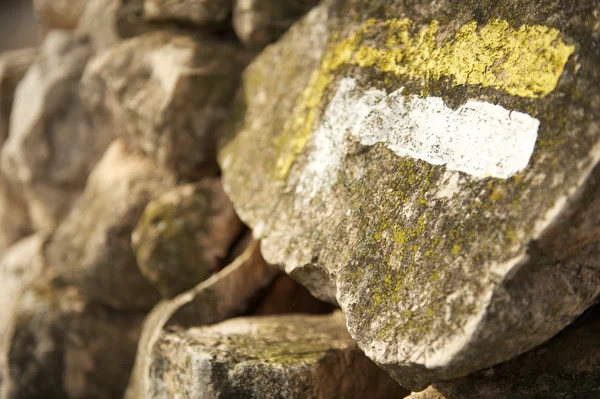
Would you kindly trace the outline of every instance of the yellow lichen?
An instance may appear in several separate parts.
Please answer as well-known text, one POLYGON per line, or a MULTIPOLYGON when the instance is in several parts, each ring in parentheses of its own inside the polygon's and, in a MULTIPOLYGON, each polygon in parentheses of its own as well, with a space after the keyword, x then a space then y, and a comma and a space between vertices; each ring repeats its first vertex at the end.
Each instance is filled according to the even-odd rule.
MULTIPOLYGON (((344 65, 357 65, 363 67, 377 67, 380 71, 416 79, 432 80, 451 79, 454 84, 468 84, 494 88, 516 96, 534 98, 545 96, 554 90, 567 60, 574 50, 574 46, 568 46, 559 38, 559 31, 541 25, 523 26, 515 30, 507 21, 495 19, 480 27, 473 21, 460 28, 456 34, 443 41, 439 40, 439 23, 435 20, 421 29, 415 29, 413 21, 406 19, 377 20, 371 18, 349 37, 331 45, 324 55, 320 66, 310 77, 307 87, 299 97, 293 116, 286 125, 276 142, 279 155, 276 166, 277 178, 285 179, 296 159, 308 143, 319 108, 328 87, 334 80, 335 72, 344 65)), ((334 40, 338 41, 336 34, 334 40)))

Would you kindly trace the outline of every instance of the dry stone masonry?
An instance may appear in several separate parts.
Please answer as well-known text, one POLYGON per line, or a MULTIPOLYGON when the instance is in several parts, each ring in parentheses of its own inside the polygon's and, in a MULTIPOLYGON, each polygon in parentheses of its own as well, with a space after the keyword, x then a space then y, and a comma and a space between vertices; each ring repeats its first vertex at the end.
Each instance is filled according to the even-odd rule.
POLYGON ((600 398, 600 342, 597 338, 600 290, 600 9, 594 0, 552 1, 380 0, 33 0, 40 41, 37 47, 0 53, 0 398, 13 399, 405 398, 425 399, 600 398))

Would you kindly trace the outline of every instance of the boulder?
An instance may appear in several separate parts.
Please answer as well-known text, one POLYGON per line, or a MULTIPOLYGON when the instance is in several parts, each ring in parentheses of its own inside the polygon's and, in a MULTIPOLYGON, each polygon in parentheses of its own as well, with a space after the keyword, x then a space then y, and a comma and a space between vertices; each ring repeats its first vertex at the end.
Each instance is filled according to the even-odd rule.
POLYGON ((239 82, 239 76, 245 63, 239 50, 227 44, 164 31, 158 31, 127 40, 100 54, 91 61, 82 80, 82 93, 91 112, 104 116, 105 123, 114 125, 131 143, 156 160, 160 165, 174 170, 183 177, 194 179, 216 174, 217 169, 215 151, 215 146, 228 112, 229 103, 239 82))
POLYGON ((16 89, 10 120, 10 134, 2 149, 1 158, 2 174, 22 186, 32 224, 34 229, 53 230, 83 189, 88 175, 110 141, 111 132, 93 127, 81 104, 78 93, 79 81, 84 68, 92 53, 89 45, 65 31, 53 31, 45 39, 39 56, 28 70, 16 89))
POLYGON ((456 378, 512 358, 549 339, 590 306, 600 292, 599 231, 600 147, 600 53, 592 49, 600 36, 591 2, 582 2, 560 9, 551 1, 504 0, 471 7, 458 0, 380 3, 346 0, 326 3, 312 11, 277 43, 265 49, 245 72, 243 91, 236 102, 233 138, 220 152, 224 186, 243 222, 252 228, 268 263, 277 264, 319 298, 338 303, 346 315, 349 331, 364 352, 407 388, 421 390, 433 381, 456 378))
POLYGON ((171 392, 163 392, 162 396, 153 396, 155 376, 152 370, 156 367, 155 348, 158 340, 171 329, 214 324, 247 311, 249 301, 262 289, 269 285, 278 272, 276 268, 267 265, 260 253, 258 242, 250 242, 246 250, 229 265, 219 272, 190 290, 170 300, 163 300, 150 312, 145 321, 138 348, 136 360, 125 398, 132 399, 158 397, 169 397, 176 393, 183 395, 186 388, 180 386, 183 390, 171 392))
POLYGON ((125 389, 135 356, 136 347, 144 314, 136 312, 117 312, 103 305, 88 301, 76 287, 66 285, 54 276, 50 267, 44 270, 44 277, 37 280, 22 293, 14 311, 12 329, 8 347, 8 373, 10 377, 3 386, 4 391, 2 397, 7 399, 52 398, 78 399, 89 398, 102 398, 111 399, 121 397, 125 389))
POLYGON ((174 393, 178 396, 200 398, 279 398, 283 399, 318 398, 401 398, 405 391, 388 375, 368 359, 360 350, 347 332, 341 311, 331 315, 319 316, 299 315, 235 318, 210 326, 185 328, 175 327, 164 333, 155 344, 150 372, 153 377, 150 388, 146 393, 145 398, 163 398, 174 393))
POLYGON ((207 178, 198 183, 179 186, 148 204, 132 236, 132 241, 138 264, 142 273, 157 289, 163 297, 170 298, 192 288, 209 277, 221 268, 221 263, 227 256, 230 248, 242 229, 242 224, 234 211, 231 203, 223 191, 220 180, 216 178, 207 178))
POLYGON ((523 399, 546 398, 591 398, 600 397, 600 342, 597 337, 600 326, 600 306, 595 306, 584 314, 571 325, 547 342, 509 361, 460 379, 440 382, 420 393, 413 393, 409 398, 420 399, 468 399, 491 398, 518 398, 523 399))
POLYGON ((233 26, 236 34, 239 39, 246 47, 258 50, 275 41, 295 22, 317 4, 320 0, 236 0, 233 15, 233 26))
POLYGON ((54 29, 59 29, 72 30, 76 28, 85 7, 86 0, 34 0, 33 3, 37 21, 43 33, 46 33, 54 29))
POLYGON ((88 39, 96 52, 104 50, 124 39, 132 37, 148 31, 150 27, 143 19, 143 0, 94 0, 92 1, 86 1, 76 32, 79 35, 88 39))
POLYGON ((134 309, 148 309, 161 298, 157 291, 140 273, 131 244, 131 235, 144 209, 149 202, 174 186, 174 179, 171 174, 157 167, 150 159, 129 149, 121 139, 112 143, 102 159, 91 174, 84 192, 70 214, 57 229, 46 251, 49 261, 66 281, 81 288, 83 295, 117 309, 129 310, 134 309))
POLYGON ((222 27, 227 20, 231 13, 233 0, 179 0, 175 1, 169 0, 144 0, 144 18, 150 21, 174 21, 184 23, 192 24, 199 27, 222 27))

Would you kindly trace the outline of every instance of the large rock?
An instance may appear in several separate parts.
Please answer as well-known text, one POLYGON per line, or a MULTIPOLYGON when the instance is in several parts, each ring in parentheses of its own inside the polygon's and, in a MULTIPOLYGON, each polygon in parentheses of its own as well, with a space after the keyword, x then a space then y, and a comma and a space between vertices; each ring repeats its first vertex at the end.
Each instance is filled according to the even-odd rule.
POLYGON ((163 31, 158 31, 127 40, 94 58, 86 70, 82 83, 82 92, 91 111, 105 117, 105 123, 115 125, 136 146, 157 160, 159 164, 173 169, 185 177, 196 178, 214 174, 216 170, 215 143, 227 114, 230 101, 239 82, 239 75, 245 64, 243 54, 236 48, 226 44, 163 31))
POLYGON ((455 0, 412 2, 390 1, 385 4, 345 0, 318 7, 276 44, 266 49, 245 72, 244 89, 236 106, 236 136, 220 153, 224 185, 241 219, 253 228, 268 262, 279 265, 319 297, 338 303, 347 316, 349 331, 367 355, 408 388, 422 389, 432 381, 455 378, 506 360, 549 339, 589 306, 600 292, 599 249, 600 171, 596 166, 600 155, 600 53, 592 49, 600 36, 591 2, 581 1, 563 10, 550 1, 503 0, 473 8, 455 0))
MULTIPOLYGON (((0 252, 31 232, 31 224, 27 211, 27 205, 19 183, 6 178, 0 170, 0 252)), ((0 55, 0 148, 8 137, 10 116, 15 92, 17 86, 34 60, 36 53, 36 49, 25 49, 7 52, 0 55)))
MULTIPOLYGON (((217 323, 234 316, 239 315, 246 311, 251 298, 270 283, 277 274, 277 269, 267 265, 260 253, 259 246, 257 242, 251 242, 243 253, 221 271, 192 289, 170 300, 161 301, 150 313, 145 320, 142 335, 139 343, 135 365, 126 394, 126 399, 151 398, 154 387, 155 375, 152 371, 156 364, 155 354, 154 350, 158 340, 171 329, 205 325, 217 323)), ((184 395, 186 387, 180 387, 177 392, 184 395)), ((158 397, 171 397, 162 395, 158 397)))
POLYGON ((14 311, 12 329, 9 341, 8 370, 10 377, 4 386, 3 398, 10 399, 49 398, 81 399, 86 398, 102 398, 111 399, 121 397, 126 387, 128 377, 134 362, 137 342, 140 332, 144 314, 135 312, 117 312, 97 303, 89 302, 77 288, 66 285, 54 277, 52 269, 47 267, 44 278, 37 280, 23 292, 14 311))
POLYGON ((93 48, 97 51, 102 51, 122 40, 128 38, 138 35, 147 31, 150 27, 145 22, 143 18, 143 0, 94 0, 85 2, 85 7, 79 21, 77 33, 82 36, 88 38, 93 48))
POLYGON ((287 399, 314 398, 402 398, 405 391, 388 375, 368 359, 360 350, 347 332, 341 311, 332 315, 322 316, 312 316, 304 315, 237 318, 207 327, 173 328, 160 337, 154 348, 153 361, 150 372, 153 378, 150 388, 146 393, 145 398, 166 398, 174 393, 191 398, 283 398, 287 399))
POLYGON ((252 49, 260 49, 276 40, 295 22, 319 2, 318 0, 236 0, 233 15, 233 26, 236 34, 242 43, 246 46, 252 49))
POLYGON ((10 342, 14 310, 17 305, 19 296, 25 288, 41 274, 44 264, 42 248, 47 238, 41 235, 33 235, 19 241, 2 254, 0 261, 0 376, 0 397, 2 394, 4 385, 9 378, 8 371, 8 351, 10 347, 10 342))
POLYGON ((44 34, 54 29, 61 29, 72 30, 76 28, 85 7, 86 0, 33 0, 34 9, 38 23, 44 34))
POLYGON ((150 21, 174 21, 193 24, 202 27, 217 27, 222 26, 229 16, 231 12, 233 0, 178 0, 174 1, 170 0, 144 0, 144 18, 150 21))
POLYGON ((231 203, 223 191, 220 180, 216 178, 208 178, 198 183, 179 186, 148 204, 132 236, 132 241, 139 268, 144 276, 156 287, 163 297, 170 298, 192 288, 220 269, 221 263, 227 256, 230 248, 242 229, 242 225, 234 210, 231 203))
POLYGON ((85 185, 86 178, 110 141, 111 132, 93 127, 81 104, 78 93, 79 81, 84 68, 92 53, 90 46, 65 31, 54 31, 46 37, 39 56, 17 87, 10 122, 10 134, 1 152, 2 171, 6 177, 21 184, 28 204, 28 211, 34 228, 52 230, 66 213, 85 185))
POLYGON ((597 336, 600 329, 600 307, 596 306, 587 312, 578 320, 549 341, 512 360, 482 371, 461 379, 437 383, 421 393, 415 393, 409 398, 420 399, 449 399, 512 398, 526 399, 543 398, 600 398, 600 341, 597 336))
POLYGON ((157 291, 140 273, 131 244, 131 235, 145 207, 150 201, 174 186, 174 179, 171 174, 157 167, 150 159, 129 149, 122 140, 116 140, 109 148, 90 176, 85 191, 72 211, 55 232, 47 249, 48 260, 68 282, 80 287, 85 295, 117 309, 148 309, 161 298, 157 291))

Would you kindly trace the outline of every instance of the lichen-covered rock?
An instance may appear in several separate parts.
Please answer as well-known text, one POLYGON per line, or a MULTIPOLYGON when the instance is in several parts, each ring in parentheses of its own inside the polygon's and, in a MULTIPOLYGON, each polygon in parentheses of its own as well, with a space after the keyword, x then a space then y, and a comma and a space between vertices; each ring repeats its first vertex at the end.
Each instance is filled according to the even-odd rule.
POLYGON ((118 309, 148 309, 161 298, 157 291, 140 273, 131 244, 131 235, 145 207, 149 202, 174 186, 174 179, 172 175, 156 166, 150 159, 134 152, 121 140, 116 140, 110 146, 101 160, 91 174, 84 192, 72 211, 57 229, 46 251, 49 261, 68 282, 80 287, 84 295, 118 309))
MULTIPOLYGON (((268 285, 278 273, 277 269, 268 265, 261 256, 258 243, 252 241, 243 253, 229 265, 218 273, 190 290, 170 300, 161 301, 149 314, 144 323, 142 335, 139 343, 135 365, 125 397, 129 399, 149 398, 155 396, 149 396, 153 389, 155 375, 151 372, 151 368, 155 363, 154 350, 157 340, 167 331, 175 327, 182 328, 212 324, 220 322, 230 317, 238 315, 247 310, 249 300, 259 291, 268 285)), ((166 392, 162 397, 167 398, 171 397, 173 393, 166 392)), ((190 397, 203 397, 198 394, 190 397)), ((193 390, 193 385, 188 388, 193 390)))
POLYGON ((318 0, 236 0, 233 15, 233 24, 235 32, 239 39, 246 46, 253 49, 260 49, 276 40, 295 22, 319 2, 318 0))
POLYGON ((233 0, 144 0, 144 18, 150 21, 173 21, 193 24, 202 27, 221 26, 227 19, 231 12, 233 0))
POLYGON ((150 27, 143 20, 143 0, 94 0, 85 2, 85 7, 78 26, 77 33, 82 36, 88 38, 93 48, 97 51, 105 50, 112 45, 124 39, 132 37, 148 31, 150 27))
POLYGON ((132 241, 138 264, 142 273, 157 289, 163 297, 170 298, 194 287, 220 269, 221 263, 226 257, 231 246, 242 230, 242 225, 234 210, 231 203, 223 191, 220 180, 216 178, 208 178, 198 183, 179 186, 148 204, 132 236, 132 241))
POLYGON ((85 0, 34 0, 33 3, 37 21, 43 32, 46 33, 54 29, 61 29, 72 30, 77 27, 79 19, 83 13, 86 2, 85 0))
POLYGON ((54 277, 51 268, 46 268, 44 278, 38 279, 22 293, 15 308, 12 329, 9 341, 8 368, 9 379, 4 384, 2 397, 8 399, 51 398, 80 399, 86 398, 111 399, 121 397, 126 387, 128 377, 134 362, 137 342, 140 335, 144 314, 136 312, 118 312, 98 303, 89 302, 76 287, 66 285, 54 277))
POLYGON ((2 394, 4 385, 8 378, 8 350, 10 346, 10 339, 12 328, 12 318, 17 301, 23 289, 38 277, 43 269, 44 262, 42 252, 42 248, 47 238, 41 235, 33 235, 19 241, 13 245, 0 256, 0 374, 0 396, 4 398, 2 394))
POLYGON ((349 331, 367 355, 409 389, 423 389, 431 381, 454 378, 502 362, 549 339, 588 307, 600 292, 599 238, 600 136, 600 53, 592 49, 600 37, 598 19, 591 2, 582 1, 561 9, 551 1, 505 0, 481 3, 478 7, 457 0, 364 2, 345 0, 319 6, 277 43, 267 48, 245 72, 244 90, 236 107, 236 136, 220 153, 224 185, 241 219, 253 229, 268 262, 278 264, 320 298, 338 302, 347 317, 349 331))
POLYGON ((388 375, 368 359, 360 350, 347 332, 341 311, 332 315, 318 316, 300 315, 251 317, 231 319, 211 326, 186 328, 176 327, 164 333, 154 346, 151 369, 152 382, 144 397, 149 398, 165 398, 170 395, 194 398, 283 398, 287 399, 322 398, 401 398, 405 391, 388 375))
POLYGON ((226 44, 163 31, 150 33, 122 42, 96 57, 90 62, 82 81, 82 91, 91 112, 105 117, 105 123, 120 127, 119 131, 134 145, 157 160, 160 165, 173 169, 184 177, 197 178, 214 174, 217 169, 215 151, 215 142, 218 137, 227 114, 230 101, 238 84, 240 73, 245 63, 239 50, 226 44))
POLYGON ((10 134, 2 149, 1 158, 2 173, 8 178, 17 182, 22 186, 32 224, 35 229, 53 230, 83 189, 88 175, 110 141, 111 135, 108 130, 94 128, 81 105, 78 93, 79 81, 84 68, 92 53, 90 46, 65 31, 53 31, 46 37, 39 56, 28 70, 16 89, 10 122, 10 134))
POLYGON ((568 399, 600 397, 600 341, 597 336, 600 329, 600 307, 596 306, 587 312, 578 320, 547 342, 509 361, 460 379, 437 383, 422 393, 413 394, 410 399, 455 399, 508 398, 530 399, 543 398, 560 398, 568 399))

